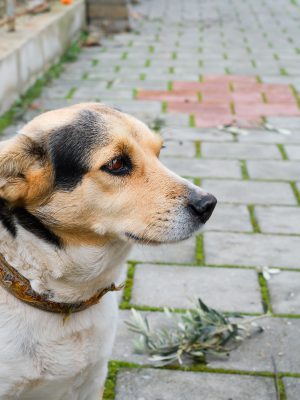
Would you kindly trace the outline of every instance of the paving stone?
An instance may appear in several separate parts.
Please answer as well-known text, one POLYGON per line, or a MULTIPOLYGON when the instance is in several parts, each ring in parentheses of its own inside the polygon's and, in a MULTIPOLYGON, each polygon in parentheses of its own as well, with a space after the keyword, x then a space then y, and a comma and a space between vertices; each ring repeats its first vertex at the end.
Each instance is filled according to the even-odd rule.
POLYGON ((217 232, 206 232, 204 235, 204 246, 206 261, 208 264, 219 265, 254 266, 263 266, 289 268, 300 268, 299 247, 300 249, 300 237, 276 235, 229 233, 225 234, 217 232))
POLYGON ((256 271, 251 270, 218 268, 167 266, 159 265, 139 265, 136 267, 131 302, 136 305, 146 305, 156 307, 192 308, 191 299, 200 297, 205 303, 215 308, 223 311, 242 312, 262 312, 261 298, 256 271))
POLYGON ((290 160, 299 160, 300 162, 300 146, 296 146, 286 145, 285 148, 287 155, 290 160))
POLYGON ((268 117, 268 122, 278 128, 293 129, 295 128, 299 130, 300 128, 300 117, 291 117, 287 118, 281 117, 268 117))
POLYGON ((246 144, 238 143, 229 144, 225 143, 203 143, 201 148, 203 157, 206 158, 213 158, 236 159, 282 159, 281 155, 278 149, 275 145, 246 144))
POLYGON ((180 243, 160 245, 161 246, 147 246, 135 245, 128 258, 130 260, 146 262, 159 262, 182 263, 195 263, 196 241, 195 237, 187 240, 180 243))
POLYGON ((271 378, 256 377, 236 375, 199 373, 164 370, 148 369, 122 369, 118 374, 116 392, 116 400, 122 400, 126 399, 135 400, 172 400, 176 399, 185 400, 199 400, 199 398, 207 400, 227 400, 231 399, 264 400, 273 400, 275 395, 274 383, 271 378))
POLYGON ((193 142, 188 142, 181 140, 176 140, 178 141, 172 140, 165 140, 164 142, 164 146, 161 151, 161 153, 160 153, 162 157, 166 156, 179 157, 195 157, 196 149, 195 143, 193 142))
POLYGON ((246 206, 242 205, 218 204, 208 222, 206 223, 205 228, 206 231, 214 230, 221 231, 233 231, 231 232, 239 231, 252 232, 253 230, 250 219, 248 210, 246 206))
POLYGON ((287 400, 299 400, 300 386, 300 379, 298 378, 283 378, 284 388, 285 386, 285 391, 287 396, 287 400))
POLYGON ((288 183, 280 182, 256 182, 250 181, 220 180, 204 179, 202 182, 202 187, 216 196, 219 202, 250 204, 279 205, 296 205, 297 203, 291 187, 288 183))
POLYGON ((211 142, 231 142, 235 140, 232 134, 220 131, 221 130, 213 129, 210 130, 208 129, 190 128, 186 129, 175 127, 171 129, 169 127, 161 129, 161 134, 163 138, 168 139, 180 140, 189 141, 194 141, 196 140, 206 142, 206 141, 211 142))
POLYGON ((288 135, 284 135, 279 133, 271 132, 273 131, 253 130, 252 129, 248 131, 250 133, 247 135, 240 135, 238 138, 239 141, 245 143, 251 143, 249 142, 258 143, 291 143, 300 144, 300 136, 297 131, 298 130, 290 130, 291 133, 288 135))
POLYGON ((250 178, 258 179, 279 180, 286 180, 293 181, 298 179, 300 175, 300 162, 294 161, 248 161, 247 166, 250 178))
POLYGON ((300 314, 300 272, 286 271, 281 271, 281 274, 272 275, 272 278, 268 282, 273 310, 273 312, 281 314, 300 314))
POLYGON ((163 163, 169 168, 173 171, 182 176, 201 177, 233 178, 241 178, 241 171, 239 162, 234 160, 210 160, 181 158, 180 164, 176 158, 167 157, 163 159, 163 163))
POLYGON ((296 234, 300 234, 300 207, 261 207, 257 206, 255 209, 255 213, 260 227, 262 232, 267 233, 273 233, 296 234))

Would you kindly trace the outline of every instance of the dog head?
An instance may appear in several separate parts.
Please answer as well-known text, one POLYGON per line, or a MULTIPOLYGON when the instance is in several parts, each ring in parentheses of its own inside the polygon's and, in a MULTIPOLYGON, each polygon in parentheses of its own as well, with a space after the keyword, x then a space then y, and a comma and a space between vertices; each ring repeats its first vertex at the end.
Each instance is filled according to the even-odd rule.
POLYGON ((0 197, 2 204, 2 222, 13 233, 15 219, 26 228, 58 245, 68 244, 101 243, 115 237, 130 241, 151 244, 179 241, 187 238, 208 220, 216 204, 216 198, 171 172, 158 159, 162 144, 161 138, 150 130, 141 122, 131 116, 97 103, 86 103, 45 113, 30 121, 16 137, 0 144, 0 197))

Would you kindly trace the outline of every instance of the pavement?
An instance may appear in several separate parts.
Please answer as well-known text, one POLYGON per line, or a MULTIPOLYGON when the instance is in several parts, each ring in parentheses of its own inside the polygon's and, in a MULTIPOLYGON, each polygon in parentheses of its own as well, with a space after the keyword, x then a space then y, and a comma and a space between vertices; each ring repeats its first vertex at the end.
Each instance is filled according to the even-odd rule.
POLYGON ((164 138, 166 146, 160 158, 171 169, 212 193, 218 198, 218 206, 204 231, 182 243, 152 248, 138 247, 132 252, 128 261, 128 284, 120 303, 120 322, 105 399, 128 400, 299 400, 300 394, 300 96, 300 0, 188 0, 143 0, 134 9, 134 31, 105 39, 102 47, 84 48, 76 62, 66 65, 63 73, 47 87, 21 121, 6 129, 5 136, 13 134, 19 124, 41 111, 84 101, 102 101, 134 115, 159 131, 164 138), (271 316, 259 322, 264 328, 264 333, 247 340, 225 360, 214 359, 204 366, 199 365, 185 369, 153 368, 145 356, 134 354, 132 348, 132 333, 128 332, 123 320, 129 317, 131 306, 140 309, 154 323, 160 323, 164 306, 183 309, 191 307, 190 299, 199 297, 212 307, 225 312, 238 312, 246 316, 259 316, 267 312, 271 316), (269 276, 260 271, 275 268, 280 272, 269 276), (231 124, 244 128, 232 130, 219 125, 231 124))

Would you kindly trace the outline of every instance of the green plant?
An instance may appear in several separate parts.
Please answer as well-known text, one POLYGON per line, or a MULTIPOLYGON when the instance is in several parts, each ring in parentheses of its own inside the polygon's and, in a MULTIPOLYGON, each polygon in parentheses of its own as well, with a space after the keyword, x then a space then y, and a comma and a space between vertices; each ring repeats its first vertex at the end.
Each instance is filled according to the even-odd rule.
MULTIPOLYGON (((250 324, 255 319, 263 317, 261 316, 253 319, 247 319, 239 323, 233 322, 226 316, 204 304, 199 298, 196 307, 181 314, 171 313, 170 309, 165 309, 165 315, 171 322, 169 328, 160 328, 152 329, 146 316, 144 317, 134 309, 132 309, 132 319, 126 322, 130 331, 137 333, 139 336, 134 342, 135 351, 139 353, 146 353, 155 366, 162 366, 177 363, 181 365, 189 361, 205 363, 207 356, 227 357, 230 351, 234 349, 240 342, 251 334, 250 324)), ((262 328, 258 327, 256 332, 263 332, 262 328)), ((236 314, 235 317, 241 317, 236 314)))

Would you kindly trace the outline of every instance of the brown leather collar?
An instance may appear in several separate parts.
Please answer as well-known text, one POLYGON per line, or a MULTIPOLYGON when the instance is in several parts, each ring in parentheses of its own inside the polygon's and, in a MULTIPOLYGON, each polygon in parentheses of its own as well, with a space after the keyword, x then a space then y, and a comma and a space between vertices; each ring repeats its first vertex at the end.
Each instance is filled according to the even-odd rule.
POLYGON ((47 296, 39 294, 32 289, 30 282, 5 260, 4 256, 0 252, 0 285, 4 287, 11 294, 23 302, 29 305, 44 311, 68 315, 77 312, 82 311, 93 305, 97 304, 102 297, 107 293, 111 291, 120 291, 124 286, 117 286, 113 283, 108 287, 98 291, 97 293, 87 300, 74 303, 55 302, 48 299, 47 296))

